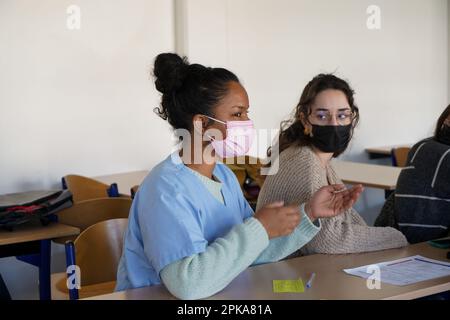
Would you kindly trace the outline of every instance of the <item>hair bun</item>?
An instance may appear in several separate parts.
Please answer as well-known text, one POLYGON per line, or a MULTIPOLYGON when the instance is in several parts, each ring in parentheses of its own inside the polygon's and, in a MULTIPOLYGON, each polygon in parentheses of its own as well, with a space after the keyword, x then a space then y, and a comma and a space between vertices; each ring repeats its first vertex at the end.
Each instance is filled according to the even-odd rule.
POLYGON ((187 68, 189 65, 187 59, 183 58, 176 54, 172 53, 162 53, 157 56, 155 60, 154 67, 155 85, 157 90, 163 94, 167 94, 181 87, 185 78, 187 74, 187 68))

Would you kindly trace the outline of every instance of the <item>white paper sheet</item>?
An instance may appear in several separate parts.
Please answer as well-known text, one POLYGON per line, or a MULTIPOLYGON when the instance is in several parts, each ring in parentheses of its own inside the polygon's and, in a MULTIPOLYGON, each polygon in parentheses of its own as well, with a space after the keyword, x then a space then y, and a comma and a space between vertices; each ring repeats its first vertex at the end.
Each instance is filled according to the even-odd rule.
POLYGON ((396 260, 378 263, 350 269, 343 269, 348 274, 358 276, 363 278, 367 278, 374 275, 373 268, 368 268, 371 266, 379 266, 381 282, 401 286, 408 285, 427 280, 448 276, 450 276, 450 263, 426 258, 419 255, 396 260))

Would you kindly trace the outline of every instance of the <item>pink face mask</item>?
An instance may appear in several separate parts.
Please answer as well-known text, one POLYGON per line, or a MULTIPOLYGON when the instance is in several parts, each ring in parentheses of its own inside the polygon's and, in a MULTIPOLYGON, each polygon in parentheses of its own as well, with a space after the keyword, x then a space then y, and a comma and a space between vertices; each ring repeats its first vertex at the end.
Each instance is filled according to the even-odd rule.
POLYGON ((220 120, 207 116, 210 119, 221 123, 226 125, 226 138, 222 140, 217 140, 209 136, 207 136, 211 139, 211 143, 217 155, 223 159, 228 158, 242 156, 246 154, 249 151, 254 139, 255 135, 255 131, 253 123, 251 120, 241 121, 230 121, 224 122, 220 120))

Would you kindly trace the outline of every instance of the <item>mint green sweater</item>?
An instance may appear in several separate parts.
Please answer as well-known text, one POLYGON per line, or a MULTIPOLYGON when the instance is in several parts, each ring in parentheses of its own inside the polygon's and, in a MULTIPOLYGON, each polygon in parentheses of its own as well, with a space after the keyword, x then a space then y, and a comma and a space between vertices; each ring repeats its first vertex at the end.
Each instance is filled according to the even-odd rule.
POLYGON ((225 236, 217 239, 208 246, 204 252, 187 257, 166 266, 160 273, 162 281, 168 290, 175 296, 181 299, 199 299, 211 296, 222 290, 235 278, 249 266, 277 261, 286 257, 305 245, 320 231, 320 221, 316 227, 304 212, 304 203, 301 208, 302 219, 294 232, 287 236, 269 240, 267 232, 261 223, 253 217, 246 220, 243 224, 237 225, 225 236))

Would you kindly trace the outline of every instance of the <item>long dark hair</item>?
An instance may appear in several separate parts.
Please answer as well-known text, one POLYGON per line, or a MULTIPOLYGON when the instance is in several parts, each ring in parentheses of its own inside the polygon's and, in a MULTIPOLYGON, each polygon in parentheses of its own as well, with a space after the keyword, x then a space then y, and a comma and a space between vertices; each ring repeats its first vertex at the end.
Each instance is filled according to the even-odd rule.
POLYGON ((439 141, 440 135, 440 133, 443 127, 446 120, 450 115, 450 104, 444 111, 439 118, 437 122, 437 123, 434 135, 434 139, 438 141, 439 141))
POLYGON ((161 106, 154 109, 160 117, 168 121, 174 129, 185 129, 191 131, 193 124, 192 120, 195 115, 200 114, 209 116, 213 116, 213 109, 222 98, 226 95, 228 89, 227 84, 232 81, 240 83, 238 77, 230 71, 222 68, 214 68, 208 67, 198 64, 190 64, 186 58, 173 53, 162 53, 155 58, 153 74, 155 78, 155 85, 157 90, 162 93, 161 106))
MULTIPOLYGON (((280 153, 286 149, 293 145, 302 146, 312 146, 312 138, 307 134, 305 134, 305 128, 301 121, 301 113, 307 119, 312 112, 311 108, 318 94, 326 90, 331 89, 339 90, 345 94, 351 109, 353 117, 352 120, 352 128, 350 138, 351 139, 353 135, 354 129, 359 121, 359 110, 354 101, 354 91, 347 82, 331 74, 319 74, 310 81, 303 90, 300 100, 296 107, 294 116, 290 119, 282 122, 280 126, 280 132, 277 143, 280 153)), ((342 150, 342 151, 333 155, 335 158, 346 150, 342 150)), ((269 158, 271 154, 271 147, 268 151, 269 158)))

